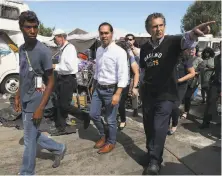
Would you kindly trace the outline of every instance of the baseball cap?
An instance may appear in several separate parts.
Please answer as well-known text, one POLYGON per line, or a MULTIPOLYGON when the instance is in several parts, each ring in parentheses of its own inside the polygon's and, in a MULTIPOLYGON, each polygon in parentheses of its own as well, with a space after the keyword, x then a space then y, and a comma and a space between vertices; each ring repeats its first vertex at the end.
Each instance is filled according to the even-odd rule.
POLYGON ((52 34, 54 36, 59 35, 66 34, 64 30, 60 29, 55 29, 52 34))

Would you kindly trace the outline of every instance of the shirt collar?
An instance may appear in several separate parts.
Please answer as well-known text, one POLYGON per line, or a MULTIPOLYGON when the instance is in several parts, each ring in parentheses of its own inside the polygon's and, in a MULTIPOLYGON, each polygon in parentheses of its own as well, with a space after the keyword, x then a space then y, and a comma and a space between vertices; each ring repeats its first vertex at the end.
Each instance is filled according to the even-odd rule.
POLYGON ((112 47, 115 43, 113 40, 105 49, 102 45, 101 47, 104 49, 102 50, 106 50, 112 47))
POLYGON ((149 43, 155 48, 159 46, 164 39, 164 35, 161 39, 154 43, 155 42, 153 42, 151 37, 148 39, 149 43))

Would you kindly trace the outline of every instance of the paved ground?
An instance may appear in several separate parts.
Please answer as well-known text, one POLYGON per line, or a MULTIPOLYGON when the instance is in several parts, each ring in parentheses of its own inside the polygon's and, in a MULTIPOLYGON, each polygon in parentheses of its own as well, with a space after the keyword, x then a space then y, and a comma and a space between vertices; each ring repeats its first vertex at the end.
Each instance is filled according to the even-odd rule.
MULTIPOLYGON (((74 174, 85 175, 89 174, 94 175, 142 175, 143 167, 146 163, 146 159, 145 138, 142 123, 142 117, 135 118, 131 118, 130 112, 128 112, 128 119, 126 128, 122 132, 118 132, 117 141, 118 142, 116 147, 111 153, 103 155, 98 155, 96 150, 92 148, 97 138, 97 132, 92 124, 88 130, 82 130, 82 124, 77 123, 78 132, 74 134, 64 136, 54 137, 54 139, 67 144, 68 150, 60 167, 56 169, 51 168, 53 156, 45 150, 38 149, 38 154, 36 168, 36 173, 39 175, 76 175, 74 174)), ((201 120, 201 113, 204 109, 204 105, 199 106, 193 106, 191 113, 194 115, 188 120, 181 120, 178 130, 173 136, 167 137, 164 153, 164 160, 161 172, 162 175, 194 175, 198 174, 210 175, 221 175, 221 142, 218 138, 220 135, 220 128, 213 124, 211 129, 201 131, 197 128, 201 120)), ((1 150, 0 159, 0 175, 9 174, 17 174, 21 163, 23 148, 23 132, 12 128, 0 127, 0 152, 1 150)), ((4 107, 8 106, 5 101, 0 99, 0 109, 4 107)))

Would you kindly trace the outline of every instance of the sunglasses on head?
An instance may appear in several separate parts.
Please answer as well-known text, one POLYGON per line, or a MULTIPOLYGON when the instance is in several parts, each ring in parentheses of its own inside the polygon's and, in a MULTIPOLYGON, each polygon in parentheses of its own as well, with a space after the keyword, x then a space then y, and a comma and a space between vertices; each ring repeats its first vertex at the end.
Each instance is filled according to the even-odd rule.
POLYGON ((32 26, 24 25, 23 28, 29 29, 34 28, 32 29, 37 29, 38 27, 38 25, 32 26))

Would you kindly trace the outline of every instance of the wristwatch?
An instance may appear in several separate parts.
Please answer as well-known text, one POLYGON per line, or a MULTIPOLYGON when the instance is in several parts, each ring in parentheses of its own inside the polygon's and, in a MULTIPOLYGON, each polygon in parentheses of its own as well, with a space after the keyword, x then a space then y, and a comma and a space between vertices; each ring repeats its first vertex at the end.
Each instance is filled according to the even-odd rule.
POLYGON ((132 88, 134 88, 138 89, 139 87, 139 85, 136 86, 132 88))

